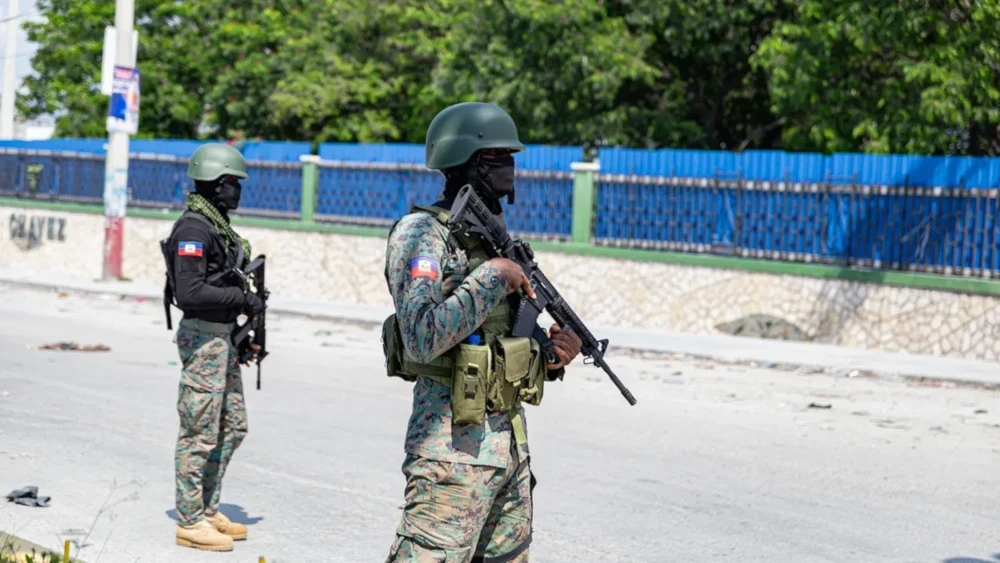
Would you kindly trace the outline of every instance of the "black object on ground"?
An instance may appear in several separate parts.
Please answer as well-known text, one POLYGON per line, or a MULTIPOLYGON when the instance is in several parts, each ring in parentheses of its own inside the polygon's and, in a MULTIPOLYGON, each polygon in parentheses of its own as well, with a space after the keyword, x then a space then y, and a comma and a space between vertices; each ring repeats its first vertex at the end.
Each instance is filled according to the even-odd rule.
POLYGON ((29 486, 18 490, 13 491, 6 496, 7 500, 18 504, 28 506, 45 507, 49 506, 50 496, 38 496, 38 487, 34 486, 29 486))

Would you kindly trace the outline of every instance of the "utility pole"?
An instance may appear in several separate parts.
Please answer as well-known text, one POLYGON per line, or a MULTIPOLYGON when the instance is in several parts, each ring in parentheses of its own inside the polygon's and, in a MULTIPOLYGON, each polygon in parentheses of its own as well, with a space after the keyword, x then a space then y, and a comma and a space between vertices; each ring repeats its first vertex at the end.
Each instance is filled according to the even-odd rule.
POLYGON ((2 85, 2 92, 0 92, 0 139, 14 139, 14 115, 16 90, 15 86, 16 74, 15 75, 18 26, 18 0, 8 0, 6 32, 6 45, 4 53, 2 85))
MULTIPOLYGON (((105 205, 105 236, 103 250, 103 279, 119 279, 122 273, 124 221, 127 208, 129 151, 130 133, 115 129, 109 131, 106 159, 104 199, 105 205)), ((115 61, 116 66, 131 67, 132 44, 134 21, 134 0, 116 0, 115 17, 116 44, 115 61)))

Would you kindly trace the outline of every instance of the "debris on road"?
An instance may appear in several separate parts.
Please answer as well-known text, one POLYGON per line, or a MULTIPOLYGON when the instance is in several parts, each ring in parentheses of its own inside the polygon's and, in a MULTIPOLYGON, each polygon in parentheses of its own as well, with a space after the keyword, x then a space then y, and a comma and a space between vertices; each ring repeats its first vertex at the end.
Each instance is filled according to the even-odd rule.
POLYGON ((92 345, 83 345, 73 342, 57 342, 57 343, 34 346, 29 346, 28 350, 49 350, 72 351, 82 351, 86 352, 99 351, 110 351, 110 347, 102 344, 92 345))
POLYGON ((18 490, 13 491, 6 496, 7 500, 18 504, 27 506, 46 507, 49 505, 50 497, 46 496, 38 496, 38 487, 34 486, 29 486, 18 490))
POLYGON ((0 450, 0 454, 5 456, 12 460, 32 460, 37 458, 37 456, 33 454, 29 453, 14 452, 4 451, 0 450))
POLYGON ((830 409, 832 408, 832 404, 826 404, 810 403, 807 408, 822 409, 830 409))

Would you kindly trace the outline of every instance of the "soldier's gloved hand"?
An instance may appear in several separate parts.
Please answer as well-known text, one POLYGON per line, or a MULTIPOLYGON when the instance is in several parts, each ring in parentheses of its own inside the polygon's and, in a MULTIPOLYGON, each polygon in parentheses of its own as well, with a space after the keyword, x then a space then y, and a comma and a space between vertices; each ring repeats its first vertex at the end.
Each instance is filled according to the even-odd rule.
POLYGON ((582 346, 582 341, 572 330, 562 330, 557 324, 553 324, 549 331, 549 336, 553 342, 553 351, 559 360, 558 363, 546 365, 549 370, 559 369, 568 365, 580 354, 582 346))
POLYGON ((264 302, 255 293, 247 291, 245 295, 244 311, 252 315, 256 315, 262 313, 265 308, 264 302))
POLYGON ((508 284, 509 293, 513 293, 522 288, 526 294, 533 299, 535 298, 535 293, 523 271, 517 264, 506 258, 497 257, 489 260, 502 272, 508 284))

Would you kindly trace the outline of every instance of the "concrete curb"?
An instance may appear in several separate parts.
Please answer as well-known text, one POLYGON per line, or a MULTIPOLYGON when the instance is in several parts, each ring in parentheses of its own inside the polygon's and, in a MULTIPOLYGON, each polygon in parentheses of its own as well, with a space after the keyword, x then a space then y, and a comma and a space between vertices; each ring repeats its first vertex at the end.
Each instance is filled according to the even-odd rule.
MULTIPOLYGON (((33 560, 38 561, 43 561, 45 553, 53 553, 57 555, 61 558, 63 554, 63 548, 48 548, 33 542, 28 541, 13 534, 0 530, 0 555, 12 556, 14 561, 26 561, 25 556, 33 556, 33 560)), ((84 563, 83 561, 71 556, 69 561, 63 563, 84 563)))
MULTIPOLYGON (((680 354, 732 362, 755 362, 765 366, 780 364, 822 369, 846 374, 856 370, 877 375, 952 381, 958 383, 1000 387, 1000 363, 980 360, 862 349, 832 345, 717 335, 702 335, 613 327, 592 326, 590 331, 598 337, 610 339, 610 348, 646 352, 680 354)), ((162 300, 162 287, 118 281, 69 280, 57 274, 0 268, 0 283, 37 289, 66 290, 92 294, 107 294, 136 299, 162 300)), ((268 309, 276 313, 368 325, 378 327, 391 312, 391 308, 366 305, 299 301, 272 297, 268 309)), ((551 320, 546 316, 541 321, 545 327, 551 320)), ((175 310, 171 313, 179 318, 179 312, 175 310)))

